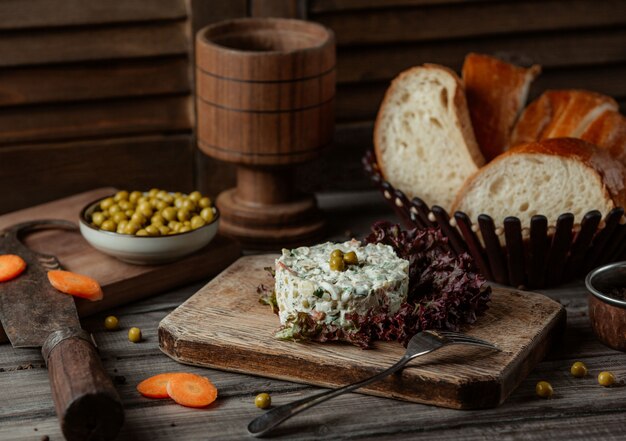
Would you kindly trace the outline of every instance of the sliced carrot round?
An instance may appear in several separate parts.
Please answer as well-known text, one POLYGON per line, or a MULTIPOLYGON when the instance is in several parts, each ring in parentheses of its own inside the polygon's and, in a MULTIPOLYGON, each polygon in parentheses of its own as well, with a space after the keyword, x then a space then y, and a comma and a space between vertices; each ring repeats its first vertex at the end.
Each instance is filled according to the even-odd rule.
POLYGON ((11 254, 7 254, 5 255, 0 255, 0 282, 4 282, 15 278, 21 274, 25 270, 27 265, 25 261, 19 256, 11 254))
POLYGON ((68 271, 58 270, 48 271, 48 278, 53 287, 64 293, 94 301, 101 300, 103 297, 103 292, 98 282, 94 279, 90 277, 68 271))
POLYGON ((167 391, 167 383, 174 377, 182 373, 163 373, 148 378, 139 383, 136 387, 140 394, 149 398, 169 398, 169 395, 167 391))
POLYGON ((217 399, 217 389, 207 378, 193 374, 187 373, 182 373, 171 378, 167 384, 166 388, 169 396, 176 402, 184 406, 198 408, 207 406, 217 399))

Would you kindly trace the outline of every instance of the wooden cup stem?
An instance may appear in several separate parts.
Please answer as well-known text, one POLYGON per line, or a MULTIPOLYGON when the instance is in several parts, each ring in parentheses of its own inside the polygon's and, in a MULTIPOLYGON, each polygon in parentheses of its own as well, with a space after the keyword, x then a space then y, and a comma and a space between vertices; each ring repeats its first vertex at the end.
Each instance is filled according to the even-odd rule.
POLYGON ((69 441, 102 440, 110 440, 116 437, 124 421, 124 414, 120 398, 110 378, 105 372, 94 346, 89 342, 77 337, 70 337, 56 344, 49 353, 47 361, 51 388, 56 410, 64 436, 69 441))
POLYGON ((237 169, 237 185, 236 189, 237 199, 245 203, 252 205, 261 205, 286 203, 292 201, 294 190, 293 192, 292 170, 287 168, 279 170, 253 169, 248 167, 240 166, 237 169))

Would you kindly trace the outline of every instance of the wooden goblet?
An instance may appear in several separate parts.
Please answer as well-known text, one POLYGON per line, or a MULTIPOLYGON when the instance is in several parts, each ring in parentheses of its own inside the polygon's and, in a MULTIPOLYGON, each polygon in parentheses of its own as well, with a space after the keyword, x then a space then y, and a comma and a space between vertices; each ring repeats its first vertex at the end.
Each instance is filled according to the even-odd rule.
POLYGON ((314 159, 331 144, 334 126, 335 64, 334 34, 319 24, 297 20, 270 18, 246 18, 217 23, 199 31, 196 44, 197 87, 196 92, 198 146, 204 153, 217 159, 237 164, 237 186, 220 194, 216 201, 222 215, 221 228, 223 233, 238 238, 244 245, 257 248, 272 248, 302 244, 319 236, 325 224, 313 196, 301 194, 295 190, 292 175, 294 165, 314 159))

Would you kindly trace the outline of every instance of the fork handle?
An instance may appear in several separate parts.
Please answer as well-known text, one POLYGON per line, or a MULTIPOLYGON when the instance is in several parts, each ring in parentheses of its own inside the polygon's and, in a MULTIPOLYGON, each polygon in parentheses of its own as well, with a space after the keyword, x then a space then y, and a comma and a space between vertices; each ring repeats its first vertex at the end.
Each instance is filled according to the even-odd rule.
POLYGON ((363 380, 337 389, 333 389, 316 394, 275 408, 250 422, 248 429, 249 433, 255 436, 261 436, 284 421, 297 414, 330 399, 380 380, 396 372, 407 364, 406 363, 413 358, 405 355, 397 362, 387 369, 375 375, 363 380))

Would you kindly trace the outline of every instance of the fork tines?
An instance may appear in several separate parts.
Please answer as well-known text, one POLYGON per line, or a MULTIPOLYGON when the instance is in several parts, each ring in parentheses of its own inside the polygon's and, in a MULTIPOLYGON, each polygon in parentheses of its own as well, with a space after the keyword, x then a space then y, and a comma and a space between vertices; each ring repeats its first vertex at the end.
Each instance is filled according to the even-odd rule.
POLYGON ((481 339, 464 334, 456 332, 443 330, 433 330, 429 332, 431 332, 450 341, 451 343, 473 345, 477 346, 486 347, 499 351, 502 350, 492 343, 486 341, 481 339))

